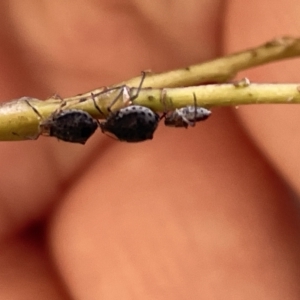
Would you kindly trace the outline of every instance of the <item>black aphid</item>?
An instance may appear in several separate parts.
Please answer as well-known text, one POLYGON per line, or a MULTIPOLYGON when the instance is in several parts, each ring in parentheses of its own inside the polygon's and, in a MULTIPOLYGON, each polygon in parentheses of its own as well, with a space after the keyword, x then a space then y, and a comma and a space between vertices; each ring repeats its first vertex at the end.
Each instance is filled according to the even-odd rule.
MULTIPOLYGON (((124 102, 131 103, 137 98, 141 89, 146 73, 142 71, 142 78, 136 93, 134 95, 130 95, 131 90, 126 86, 118 87, 122 90, 112 102, 107 109, 109 111, 109 115, 105 121, 99 123, 102 132, 121 141, 132 142, 140 142, 154 138, 152 137, 157 127, 160 120, 160 116, 147 107, 137 105, 130 105, 115 112, 111 111, 111 108, 118 98, 123 97, 124 102)), ((94 102, 94 105, 98 111, 102 114, 102 112, 96 103, 95 97, 92 93, 92 98, 94 102)))
POLYGON ((67 142, 85 144, 89 137, 94 133, 98 126, 98 121, 94 119, 91 115, 84 111, 76 109, 67 109, 63 110, 59 109, 52 113, 48 118, 44 119, 35 107, 30 103, 26 99, 26 103, 33 109, 33 111, 37 114, 41 120, 39 126, 39 135, 53 136, 59 139, 67 142))
POLYGON ((105 133, 110 136, 112 136, 121 141, 132 142, 139 142, 151 139, 153 138, 153 134, 157 127, 160 119, 159 115, 154 112, 150 109, 146 107, 137 105, 132 105, 121 109, 115 113, 111 113, 108 117, 105 122, 100 122, 100 127, 103 133, 105 133))

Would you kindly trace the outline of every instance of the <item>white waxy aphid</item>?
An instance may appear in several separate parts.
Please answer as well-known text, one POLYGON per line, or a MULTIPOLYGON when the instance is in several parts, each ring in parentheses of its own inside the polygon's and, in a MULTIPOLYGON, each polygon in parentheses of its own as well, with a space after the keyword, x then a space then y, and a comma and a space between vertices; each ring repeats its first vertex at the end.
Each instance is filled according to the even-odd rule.
POLYGON ((202 107, 199 107, 195 104, 197 103, 195 94, 193 94, 194 96, 195 105, 194 106, 190 105, 166 113, 164 123, 166 126, 175 127, 182 127, 186 128, 189 126, 195 126, 196 122, 203 121, 207 119, 211 114, 211 111, 207 109, 202 107))

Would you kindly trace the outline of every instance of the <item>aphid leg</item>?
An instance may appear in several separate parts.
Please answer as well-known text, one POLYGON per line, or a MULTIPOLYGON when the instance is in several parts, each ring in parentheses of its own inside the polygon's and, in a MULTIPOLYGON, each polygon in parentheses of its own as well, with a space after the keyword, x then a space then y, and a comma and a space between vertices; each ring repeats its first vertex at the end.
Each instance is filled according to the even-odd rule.
MULTIPOLYGON (((122 95, 123 99, 123 103, 126 105, 131 105, 133 101, 137 98, 141 90, 143 82, 144 82, 146 76, 146 72, 144 71, 142 71, 142 77, 136 92, 134 95, 130 95, 131 93, 131 88, 130 88, 126 85, 121 86, 119 87, 121 90, 119 94, 117 96, 111 103, 107 109, 111 114, 112 112, 111 107, 112 109, 112 107, 122 95)), ((113 88, 114 89, 118 87, 113 88)))
POLYGON ((142 71, 141 80, 137 89, 135 95, 131 95, 130 97, 130 101, 134 101, 138 96, 141 90, 143 83, 145 79, 147 71, 146 73, 146 71, 142 71))
POLYGON ((51 98, 63 101, 63 98, 58 94, 57 93, 53 94, 53 96, 51 98))
POLYGON ((197 100, 196 95, 197 94, 193 93, 194 105, 194 116, 193 120, 189 120, 188 117, 187 117, 183 114, 181 114, 181 117, 184 122, 188 125, 187 127, 189 126, 194 127, 196 125, 197 117, 197 100))
POLYGON ((61 101, 60 106, 61 107, 62 107, 66 106, 67 102, 58 94, 55 93, 51 98, 56 99, 61 101))
POLYGON ((94 94, 94 97, 99 96, 102 94, 108 93, 108 92, 116 90, 120 90, 116 97, 113 100, 107 108, 107 110, 109 113, 113 113, 112 108, 115 103, 122 97, 123 99, 123 103, 126 105, 132 104, 132 101, 136 99, 137 98, 139 94, 147 72, 143 71, 142 72, 142 78, 137 89, 137 91, 135 95, 130 95, 131 93, 131 88, 130 88, 126 85, 117 86, 110 88, 105 88, 100 92, 96 94, 94 94))
POLYGON ((123 85, 114 87, 110 88, 107 88, 107 86, 102 87, 102 91, 95 93, 91 93, 91 95, 90 97, 83 97, 79 99, 79 103, 85 102, 91 99, 89 98, 91 97, 92 99, 95 107, 104 117, 105 115, 101 110, 99 106, 97 105, 96 101, 96 97, 100 96, 100 95, 108 93, 112 91, 121 89, 121 90, 115 98, 110 104, 107 108, 108 112, 111 113, 112 113, 111 107, 115 104, 118 99, 122 96, 124 87, 126 87, 126 85, 123 85))
MULTIPOLYGON (((112 91, 119 89, 121 89, 126 85, 122 85, 120 86, 116 86, 109 88, 106 86, 104 86, 100 92, 96 93, 94 93, 95 98, 96 97, 109 92, 112 91)), ((86 100, 81 100, 83 101, 87 100, 85 99, 86 100)))
POLYGON ((97 109, 99 113, 105 117, 105 115, 97 104, 96 101, 95 97, 93 93, 91 93, 92 100, 96 109, 97 109))
POLYGON ((55 93, 52 97, 54 99, 60 100, 61 101, 59 107, 51 114, 53 115, 57 114, 62 111, 62 108, 66 108, 67 104, 68 104, 60 95, 55 93))
MULTIPOLYGON (((109 113, 113 113, 111 108, 112 108, 113 105, 117 102, 119 98, 123 96, 124 98, 124 90, 125 88, 126 92, 128 87, 124 85, 125 86, 121 86, 119 87, 121 90, 115 98, 110 104, 107 108, 107 110, 109 113)), ((116 89, 115 87, 114 89, 116 89)))
MULTIPOLYGON (((43 120, 43 117, 42 116, 36 108, 26 99, 24 100, 26 104, 30 107, 31 107, 34 112, 38 117, 39 121, 43 120)), ((34 140, 38 139, 38 138, 41 134, 41 129, 39 125, 39 130, 37 134, 33 136, 28 136, 24 137, 27 138, 29 140, 34 140)), ((19 134, 13 133, 14 134, 18 135, 19 134)))
POLYGON ((39 118, 39 120, 41 120, 44 118, 42 116, 36 108, 26 99, 24 100, 26 104, 32 108, 32 109, 36 114, 39 118))
MULTIPOLYGON (((193 127, 195 126, 195 122, 190 121, 188 118, 183 115, 181 116, 183 121, 190 126, 193 127)), ((188 127, 187 125, 186 127, 188 127)))
MULTIPOLYGON (((122 86, 116 86, 111 88, 103 87, 102 91, 95 93, 91 93, 91 97, 95 105, 96 109, 104 115, 102 111, 101 111, 99 107, 96 103, 96 97, 100 96, 100 95, 108 93, 112 91, 119 90, 118 94, 110 104, 107 108, 107 109, 111 114, 112 112, 111 108, 124 93, 124 88, 129 88, 125 85, 120 85, 122 86)), ((90 99, 85 97, 80 99, 79 98, 79 103, 85 102, 86 101, 90 99)))
MULTIPOLYGON (((95 97, 93 93, 91 93, 91 96, 95 107, 99 112, 101 114, 105 117, 104 113, 103 113, 98 105, 97 105, 95 97)), ((102 125, 100 121, 97 119, 95 119, 99 128, 100 128, 102 132, 104 132, 102 126, 100 125, 102 125)))
POLYGON ((190 126, 194 126, 197 119, 197 100, 196 95, 197 94, 193 93, 194 103, 194 124, 190 126))
POLYGON ((167 94, 165 89, 163 88, 161 92, 160 98, 160 102, 163 104, 164 110, 163 114, 160 116, 160 120, 158 121, 161 121, 168 113, 168 111, 166 101, 166 94, 167 94))

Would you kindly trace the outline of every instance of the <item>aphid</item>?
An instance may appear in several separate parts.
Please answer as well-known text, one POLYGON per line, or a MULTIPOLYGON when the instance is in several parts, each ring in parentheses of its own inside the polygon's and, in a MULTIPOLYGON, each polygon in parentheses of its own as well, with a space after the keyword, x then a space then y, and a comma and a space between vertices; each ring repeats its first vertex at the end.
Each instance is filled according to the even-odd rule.
POLYGON ((96 120, 86 112, 81 110, 75 109, 69 109, 63 110, 59 109, 53 112, 48 118, 44 119, 35 107, 27 100, 24 101, 29 105, 42 121, 40 122, 39 127, 39 135, 53 136, 59 139, 67 142, 85 144, 89 137, 94 133, 98 126, 98 121, 96 120))
POLYGON ((211 114, 211 111, 202 107, 197 107, 196 95, 194 94, 193 93, 194 99, 194 106, 189 105, 181 108, 180 109, 176 109, 165 114, 164 119, 165 117, 164 123, 166 126, 175 127, 182 127, 186 128, 189 126, 195 126, 196 122, 202 121, 207 119, 211 114))
POLYGON ((105 122, 100 122, 100 127, 103 133, 116 138, 121 141, 132 142, 139 142, 154 138, 153 137, 153 134, 157 127, 160 119, 159 115, 154 112, 150 109, 146 107, 137 105, 132 105, 121 109, 115 113, 111 113, 108 117, 105 122))
MULTIPOLYGON (((132 142, 139 142, 154 138, 153 137, 153 134, 157 127, 161 117, 150 109, 146 107, 138 105, 130 105, 124 108, 122 108, 116 112, 112 112, 111 109, 112 105, 117 101, 119 97, 123 96, 123 102, 126 98, 126 102, 131 104, 133 100, 137 98, 145 78, 145 74, 146 73, 142 72, 142 78, 138 88, 136 94, 130 96, 130 89, 126 86, 120 87, 121 91, 117 97, 113 101, 107 109, 110 113, 106 120, 99 123, 102 132, 121 141, 132 142)), ((98 111, 103 114, 96 102, 94 95, 92 93, 92 98, 95 106, 98 111)))

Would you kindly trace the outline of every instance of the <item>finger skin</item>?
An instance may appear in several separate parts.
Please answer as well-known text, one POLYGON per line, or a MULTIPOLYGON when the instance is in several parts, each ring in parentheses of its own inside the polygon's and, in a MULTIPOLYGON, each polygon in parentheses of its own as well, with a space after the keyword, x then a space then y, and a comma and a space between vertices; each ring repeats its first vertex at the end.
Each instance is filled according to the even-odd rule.
POLYGON ((2 241, 0 248, 0 299, 34 299, 53 300, 51 299, 64 300, 69 299, 66 291, 51 262, 48 255, 39 242, 31 237, 19 236, 18 238, 6 239, 4 244, 2 241))
MULTIPOLYGON (((299 172, 300 162, 299 158, 300 144, 298 134, 300 123, 299 117, 300 109, 299 105, 268 105, 266 106, 253 106, 241 107, 236 112, 241 119, 251 137, 286 180, 299 195, 300 191, 299 176, 299 172)), ((247 2, 246 8, 240 1, 229 1, 227 18, 225 36, 226 36, 225 51, 229 53, 233 51, 237 51, 249 46, 263 43, 265 41, 283 36, 299 37, 300 23, 299 17, 300 9, 299 2, 295 0, 290 0, 284 3, 280 1, 269 2, 256 0, 247 2)), ((247 76, 252 82, 299 82, 299 71, 300 63, 299 59, 294 59, 264 66, 243 72, 240 76, 247 76)))
MULTIPOLYGON (((103 142, 104 148, 97 148, 95 142, 85 154, 55 145, 46 152, 55 163, 43 168, 56 190, 60 190, 62 180, 69 183, 51 217, 49 228, 49 243, 54 262, 71 295, 76 299, 240 299, 298 299, 299 259, 299 221, 296 205, 292 200, 289 189, 249 137, 232 111, 222 109, 213 111, 213 118, 191 130, 177 130, 160 127, 153 141, 137 145, 110 142, 103 142)), ((19 35, 28 54, 33 48, 40 53, 40 63, 34 67, 41 80, 49 85, 44 90, 61 89, 63 93, 77 93, 111 81, 116 82, 137 74, 146 66, 156 71, 183 66, 213 57, 221 50, 221 37, 214 34, 220 31, 221 3, 210 1, 210 5, 193 2, 185 12, 179 2, 173 2, 167 20, 164 14, 152 14, 157 11, 165 11, 163 4, 156 3, 157 9, 128 2, 126 6, 112 5, 101 1, 69 6, 56 2, 45 1, 42 6, 33 5, 29 11, 33 14, 24 14, 21 2, 11 1, 14 5, 14 20, 18 20, 21 32, 30 34, 19 35), (46 26, 38 26, 41 19, 46 26), (46 65, 48 72, 41 72, 46 65)), ((41 197, 43 188, 38 188, 39 194, 35 195, 36 203, 41 197)), ((43 180, 36 175, 38 183, 43 180)), ((32 184, 27 192, 34 189, 32 184)))

